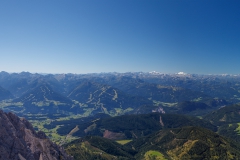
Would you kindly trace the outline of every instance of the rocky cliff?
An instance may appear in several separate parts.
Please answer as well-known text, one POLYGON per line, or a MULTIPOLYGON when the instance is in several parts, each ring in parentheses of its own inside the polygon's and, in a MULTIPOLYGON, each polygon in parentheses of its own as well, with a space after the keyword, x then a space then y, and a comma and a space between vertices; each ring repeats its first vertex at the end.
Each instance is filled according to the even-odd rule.
POLYGON ((0 160, 72 160, 72 158, 66 154, 64 150, 60 147, 49 140, 43 132, 39 131, 40 132, 35 132, 32 126, 26 119, 17 117, 14 113, 5 113, 0 110, 0 160))

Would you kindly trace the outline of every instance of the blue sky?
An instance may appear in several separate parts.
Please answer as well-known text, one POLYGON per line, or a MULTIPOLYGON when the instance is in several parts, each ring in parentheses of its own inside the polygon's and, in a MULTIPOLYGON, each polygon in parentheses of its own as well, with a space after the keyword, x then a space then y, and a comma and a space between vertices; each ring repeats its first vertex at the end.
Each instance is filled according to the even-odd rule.
POLYGON ((240 74, 240 1, 236 0, 124 0, 24 0, 0 0, 0 70, 10 72, 19 72, 24 71, 44 73, 83 73, 145 71, 143 72, 154 71, 166 73, 176 73, 181 71, 189 73, 208 74, 220 74, 224 73, 235 74, 240 74))

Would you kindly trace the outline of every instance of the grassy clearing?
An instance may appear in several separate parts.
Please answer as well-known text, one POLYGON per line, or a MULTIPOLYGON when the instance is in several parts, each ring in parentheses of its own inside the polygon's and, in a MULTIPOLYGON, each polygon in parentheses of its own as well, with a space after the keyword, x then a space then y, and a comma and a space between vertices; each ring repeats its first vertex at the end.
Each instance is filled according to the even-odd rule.
MULTIPOLYGON (((240 134, 240 123, 236 123, 238 124, 238 126, 235 130, 238 134, 239 136, 240 134)), ((229 124, 229 126, 230 126, 230 125, 229 124)))
MULTIPOLYGON (((53 121, 50 119, 48 119, 47 116, 45 120, 30 120, 30 121, 32 124, 34 128, 38 128, 39 132, 40 131, 46 132, 44 133, 54 142, 61 145, 65 143, 67 143, 72 141, 76 139, 78 138, 76 137, 71 136, 73 135, 66 135, 62 136, 57 133, 57 129, 61 127, 62 126, 58 125, 54 128, 52 129, 48 129, 44 128, 45 123, 46 124, 49 124, 53 121)), ((57 119, 57 121, 60 121, 69 119, 74 117, 75 118, 79 117, 81 115, 73 115, 75 116, 71 116, 57 119)))
POLYGON ((162 153, 161 153, 157 151, 149 150, 151 151, 146 152, 144 156, 144 159, 147 160, 167 160, 162 153))
POLYGON ((0 104, 0 108, 2 108, 10 106, 22 107, 23 105, 24 104, 20 102, 12 103, 14 102, 5 101, 1 101, 0 104))
POLYGON ((124 111, 123 109, 119 108, 114 108, 115 110, 115 112, 111 111, 110 115, 111 114, 113 116, 121 115, 124 111))
POLYGON ((153 100, 154 106, 159 106, 160 105, 166 107, 173 107, 177 105, 177 103, 167 103, 159 101, 153 100))
POLYGON ((114 108, 114 110, 110 111, 109 115, 113 116, 117 116, 122 115, 133 110, 133 108, 130 108, 130 107, 126 109, 125 110, 121 108, 114 108))
POLYGON ((133 140, 117 140, 116 142, 122 145, 124 145, 132 141, 133 140))
POLYGON ((193 101, 197 102, 202 100, 202 97, 198 97, 200 98, 193 99, 193 101))
POLYGON ((86 108, 82 109, 85 111, 83 115, 83 117, 85 117, 89 116, 94 109, 95 108, 87 108, 85 109, 86 108))
POLYGON ((63 121, 66 120, 75 119, 83 117, 85 117, 81 114, 74 114, 76 115, 71 115, 64 117, 62 117, 55 120, 59 121, 63 121))

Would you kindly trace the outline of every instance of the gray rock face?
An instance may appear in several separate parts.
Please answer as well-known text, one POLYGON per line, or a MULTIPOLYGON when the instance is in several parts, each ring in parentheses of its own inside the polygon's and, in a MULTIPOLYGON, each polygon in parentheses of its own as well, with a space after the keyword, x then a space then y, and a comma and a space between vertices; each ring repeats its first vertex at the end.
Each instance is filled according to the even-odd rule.
POLYGON ((47 137, 44 132, 35 132, 32 126, 26 119, 17 117, 14 113, 5 113, 0 110, 0 160, 72 160, 72 157, 68 156, 63 149, 50 141, 47 137))

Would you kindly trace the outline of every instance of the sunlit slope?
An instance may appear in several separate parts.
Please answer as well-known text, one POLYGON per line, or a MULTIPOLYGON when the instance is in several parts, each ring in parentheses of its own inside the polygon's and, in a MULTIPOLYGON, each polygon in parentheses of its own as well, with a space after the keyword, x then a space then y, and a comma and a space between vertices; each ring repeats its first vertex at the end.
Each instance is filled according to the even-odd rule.
POLYGON ((103 160, 122 159, 134 159, 134 154, 137 152, 132 149, 121 145, 116 142, 110 140, 105 138, 94 136, 86 136, 88 137, 81 138, 72 142, 68 144, 64 145, 64 147, 68 154, 69 154, 73 156, 75 160, 93 160, 98 159, 103 160))
POLYGON ((117 159, 125 159, 148 160, 154 159, 157 160, 165 160, 167 159, 172 160, 177 159, 181 160, 190 159, 205 159, 214 160, 218 159, 222 160, 227 159, 240 159, 240 148, 239 144, 237 144, 217 134, 210 130, 202 128, 197 127, 187 126, 187 127, 167 129, 162 130, 145 137, 141 137, 133 140, 124 145, 119 144, 111 140, 104 138, 96 136, 87 136, 74 141, 64 146, 68 154, 72 155, 76 160, 81 159, 86 159, 90 160, 97 159, 114 159, 113 156, 117 159))
POLYGON ((219 125, 224 124, 235 123, 240 122, 240 104, 234 104, 236 105, 231 105, 224 107, 221 108, 212 112, 204 117, 205 119, 210 121, 214 124, 219 125))
POLYGON ((218 133, 222 135, 230 138, 237 142, 240 142, 240 105, 238 104, 234 104, 236 105, 230 105, 219 109, 209 114, 204 117, 207 121, 208 120, 214 124, 219 126, 218 129, 218 133))
POLYGON ((224 160, 225 159, 240 159, 240 148, 239 144, 234 143, 223 137, 207 129, 196 127, 183 127, 176 129, 168 129, 160 131, 147 137, 141 138, 131 142, 127 145, 134 147, 139 153, 135 156, 138 159, 143 159, 145 154, 150 151, 158 151, 170 159, 177 159, 181 160, 190 159, 207 159, 211 160, 218 159, 224 160))

